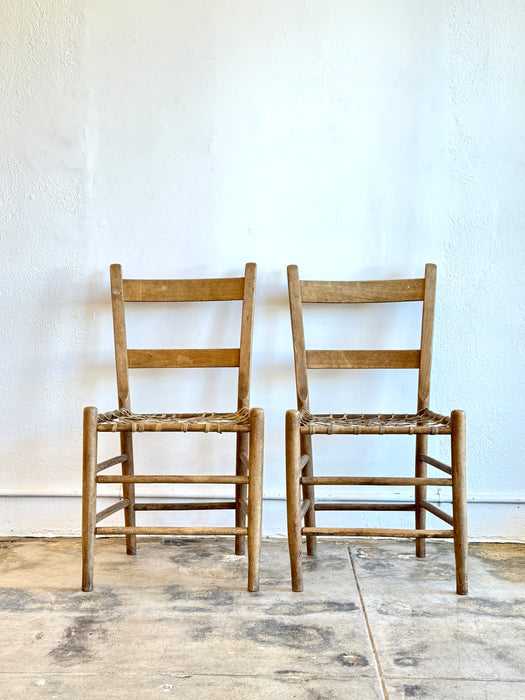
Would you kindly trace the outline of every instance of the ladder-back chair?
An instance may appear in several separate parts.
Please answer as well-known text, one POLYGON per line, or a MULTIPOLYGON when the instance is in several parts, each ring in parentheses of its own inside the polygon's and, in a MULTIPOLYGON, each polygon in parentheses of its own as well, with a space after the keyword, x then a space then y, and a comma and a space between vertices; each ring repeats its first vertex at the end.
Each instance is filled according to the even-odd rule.
POLYGON ((436 276, 436 265, 428 264, 425 269, 425 277, 420 279, 345 282, 300 280, 297 265, 288 266, 288 279, 298 408, 286 412, 286 454, 288 531, 293 591, 303 591, 302 562, 302 535, 306 536, 307 554, 316 555, 316 535, 416 538, 416 556, 425 557, 426 538, 453 538, 456 564, 456 589, 458 594, 467 594, 467 541, 465 455, 465 412, 456 410, 446 417, 429 411, 429 400, 436 276), (422 301, 421 346, 415 350, 306 350, 302 304, 356 304, 422 301), (378 369, 411 368, 419 371, 417 412, 411 415, 391 414, 329 414, 317 415, 310 413, 307 371, 317 369, 378 369), (415 457, 415 477, 357 476, 313 476, 312 435, 414 435, 416 444, 415 457), (329 510, 353 511, 415 511, 415 529, 316 527, 316 512, 329 510), (314 488, 321 485, 372 486, 414 486, 414 499, 409 503, 351 503, 315 502, 314 488), (451 467, 428 455, 428 435, 449 435, 451 439, 451 467), (427 500, 426 486, 452 487, 452 516, 427 500), (433 530, 425 528, 427 511, 443 521, 450 528, 433 530), (427 464, 445 473, 441 477, 427 478, 427 464))
POLYGON ((93 566, 96 535, 125 535, 127 554, 136 554, 136 535, 235 535, 235 554, 244 554, 246 535, 248 542, 248 591, 258 591, 262 505, 263 431, 263 410, 249 407, 251 356, 252 344, 256 265, 248 262, 243 278, 167 280, 122 279, 121 265, 111 265, 110 271, 118 396, 118 410, 100 414, 94 406, 84 409, 82 554, 83 558, 82 590, 91 591, 93 587, 93 566), (234 301, 242 301, 241 331, 239 347, 232 349, 128 349, 126 339, 125 302, 158 302, 234 301), (137 414, 131 411, 128 369, 139 368, 189 368, 238 367, 238 395, 236 412, 185 414, 181 413, 137 414), (135 473, 133 458, 133 435, 136 431, 163 432, 236 433, 235 473, 219 475, 185 474, 140 475, 135 473), (174 503, 139 503, 135 501, 135 484, 235 484, 235 500, 229 501, 174 503), (235 527, 152 527, 135 525, 135 514, 140 511, 235 509, 235 527), (97 464, 97 443, 99 433, 120 432, 121 454, 97 464), (96 513, 97 487, 99 483, 122 484, 122 498, 112 505, 96 513), (98 526, 99 521, 120 510, 124 511, 124 526, 98 526), (105 469, 121 463, 121 474, 104 474, 105 469))

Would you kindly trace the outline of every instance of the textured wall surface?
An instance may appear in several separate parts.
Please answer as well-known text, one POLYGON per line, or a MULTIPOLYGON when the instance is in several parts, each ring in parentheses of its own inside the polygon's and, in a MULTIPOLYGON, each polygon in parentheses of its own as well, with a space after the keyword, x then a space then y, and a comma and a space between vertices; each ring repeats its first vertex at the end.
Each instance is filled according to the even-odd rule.
MULTIPOLYGON (((373 1, 255 0, 251 2, 100 0, 5 0, 0 6, 1 33, 0 170, 2 251, 0 385, 3 426, 0 448, 0 535, 74 534, 79 532, 82 406, 116 407, 108 276, 109 263, 121 262, 127 277, 238 276, 249 259, 259 263, 252 403, 266 409, 265 533, 284 534, 284 411, 295 403, 285 267, 297 262, 304 277, 359 278, 420 276, 426 261, 439 265, 432 406, 443 413, 460 407, 467 411, 471 537, 525 540, 523 454, 525 445, 516 410, 523 399, 523 230, 524 222, 525 4, 524 0, 373 1)), ((340 377, 324 373, 312 389, 312 407, 318 410, 412 410, 415 403, 415 378, 362 371, 344 389, 340 377)), ((153 377, 154 388, 138 375, 133 395, 136 410, 232 408, 223 398, 236 379, 227 371, 197 379, 189 373, 153 377)), ((228 346, 237 317, 222 310, 216 318, 204 307, 204 331, 191 312, 174 324, 160 320, 159 309, 130 316, 130 338, 140 343, 148 329, 158 345, 177 344, 179 331, 187 330, 194 339, 228 346)), ((320 444, 328 464, 341 458, 365 475, 387 467, 393 474, 406 473, 413 456, 412 442, 385 438, 320 444)), ((313 344, 345 342, 357 335, 363 345, 385 346, 391 340, 409 347, 418 335, 414 314, 395 310, 393 322, 377 311, 368 336, 356 325, 343 325, 340 339, 329 337, 325 318, 311 324, 313 344)), ((232 443, 226 436, 205 444, 196 438, 182 456, 204 472, 230 458, 232 443)), ((158 472, 172 467, 178 436, 142 437, 136 452, 158 472)), ((446 458, 446 444, 436 444, 435 454, 446 458)), ((381 516, 370 515, 362 521, 375 525, 381 516)), ((101 445, 110 457, 115 443, 101 445)))

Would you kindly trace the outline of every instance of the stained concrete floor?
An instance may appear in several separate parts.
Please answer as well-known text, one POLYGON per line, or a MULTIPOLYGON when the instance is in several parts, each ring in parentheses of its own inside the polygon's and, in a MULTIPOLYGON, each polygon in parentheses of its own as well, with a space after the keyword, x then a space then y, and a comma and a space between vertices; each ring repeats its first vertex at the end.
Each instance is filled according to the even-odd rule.
POLYGON ((317 559, 306 558, 305 593, 290 592, 286 540, 264 540, 262 550, 260 593, 245 592, 246 559, 234 556, 231 539, 147 539, 140 541, 137 557, 126 556, 121 540, 97 540, 94 593, 80 593, 80 541, 61 539, 0 539, 0 698, 100 698, 255 699, 402 698, 525 699, 525 546, 504 544, 471 544, 470 549, 470 596, 455 596, 452 546, 448 543, 429 542, 426 560, 415 559, 412 542, 376 540, 320 541, 317 559))

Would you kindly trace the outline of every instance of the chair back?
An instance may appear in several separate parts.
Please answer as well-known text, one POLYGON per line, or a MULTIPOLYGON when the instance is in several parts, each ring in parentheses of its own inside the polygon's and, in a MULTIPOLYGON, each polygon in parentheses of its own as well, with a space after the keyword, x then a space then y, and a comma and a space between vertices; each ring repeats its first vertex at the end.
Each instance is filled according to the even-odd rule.
POLYGON ((300 280, 297 265, 288 266, 288 283, 294 354, 298 409, 309 410, 309 401, 307 369, 417 369, 419 373, 418 382, 418 411, 428 407, 429 403, 436 279, 436 265, 426 264, 424 278, 369 281, 326 281, 300 280), (404 350, 314 350, 305 348, 303 316, 303 304, 342 304, 384 303, 393 302, 415 302, 423 302, 420 346, 416 349, 404 350))
POLYGON ((238 367, 238 410, 249 407, 251 355, 252 347, 256 269, 255 263, 247 263, 245 269, 245 276, 240 278, 184 279, 161 280, 157 279, 123 279, 121 265, 113 264, 110 269, 116 367, 119 408, 131 410, 130 401, 129 369, 142 368, 193 368, 238 367), (236 301, 242 301, 241 329, 239 346, 235 348, 165 349, 128 349, 127 344, 125 310, 125 303, 166 302, 236 301))

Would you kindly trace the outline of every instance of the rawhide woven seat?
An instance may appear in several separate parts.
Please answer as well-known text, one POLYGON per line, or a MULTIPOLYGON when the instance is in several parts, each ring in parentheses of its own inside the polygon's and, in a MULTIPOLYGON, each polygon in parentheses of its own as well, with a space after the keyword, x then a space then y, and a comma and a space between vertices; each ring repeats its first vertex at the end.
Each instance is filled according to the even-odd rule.
POLYGON ((185 432, 189 430, 203 432, 249 432, 250 428, 249 417, 249 411, 245 409, 230 414, 220 413, 180 414, 165 413, 153 414, 138 414, 123 409, 97 415, 97 430, 103 432, 136 431, 140 432, 149 431, 176 431, 185 432))
POLYGON ((286 461, 288 533, 293 591, 303 591, 302 554, 302 535, 306 537, 307 555, 315 556, 318 536, 357 536, 415 538, 417 556, 424 557, 426 540, 430 538, 452 538, 454 542, 457 594, 467 594, 467 541, 465 451, 465 415, 463 411, 453 410, 449 416, 435 413, 429 409, 430 380, 436 276, 436 265, 426 265, 424 278, 416 279, 349 282, 308 280, 300 280, 297 266, 291 264, 288 268, 289 296, 294 350, 297 408, 286 412, 286 461), (338 304, 349 310, 352 304, 422 302, 421 341, 417 350, 306 350, 303 314, 305 305, 338 304), (316 414, 310 412, 308 377, 311 371, 319 369, 412 369, 418 372, 417 413, 367 414, 346 413, 316 414), (336 476, 314 475, 312 438, 318 435, 345 435, 349 436, 372 435, 415 435, 415 476, 363 476, 352 474, 336 476), (415 528, 327 527, 316 524, 316 511, 415 511, 415 528), (316 486, 369 486, 414 487, 413 499, 407 503, 396 502, 397 493, 391 502, 333 501, 316 501, 316 486), (451 467, 428 455, 428 438, 437 435, 451 436, 451 467), (452 488, 452 515, 427 499, 427 486, 452 488), (444 522, 449 528, 430 529, 425 525, 427 512, 444 522), (427 477, 427 465, 445 473, 437 477, 427 477))
POLYGON ((314 434, 378 434, 394 434, 405 433, 409 434, 428 433, 435 435, 440 434, 450 434, 450 417, 436 414, 427 409, 423 409, 416 414, 343 414, 313 415, 304 410, 300 412, 301 433, 314 434))
POLYGON ((84 413, 83 497, 82 550, 83 558, 82 590, 92 591, 96 535, 125 535, 128 555, 136 553, 136 535, 230 535, 235 537, 235 554, 244 554, 246 538, 248 542, 248 591, 258 591, 262 505, 263 427, 263 410, 249 406, 256 265, 247 263, 244 278, 153 280, 123 279, 120 265, 112 265, 110 270, 118 397, 118 409, 100 414, 95 407, 86 407, 84 413), (163 349, 127 349, 125 303, 176 302, 171 308, 175 314, 183 302, 217 302, 238 302, 242 304, 239 346, 235 348, 163 349), (224 368, 238 368, 237 397, 231 397, 231 406, 237 410, 230 413, 139 413, 131 411, 129 370, 155 368, 224 368), (136 474, 133 453, 133 439, 144 433, 236 433, 235 461, 230 474, 180 473, 136 474), (193 484, 196 490, 203 484, 230 484, 234 491, 232 500, 200 500, 197 494, 188 502, 158 500, 153 503, 137 502, 135 490, 142 484, 170 484, 177 489, 179 484, 193 484), (218 526, 149 526, 136 524, 136 513, 144 511, 205 511, 234 510, 234 525, 218 526), (97 460, 98 436, 102 433, 119 433, 121 454, 101 462, 97 460), (122 499, 96 513, 97 484, 122 484, 122 499), (99 522, 121 510, 124 514, 124 526, 99 526, 99 522), (121 474, 108 474, 106 470, 121 464, 121 474))

